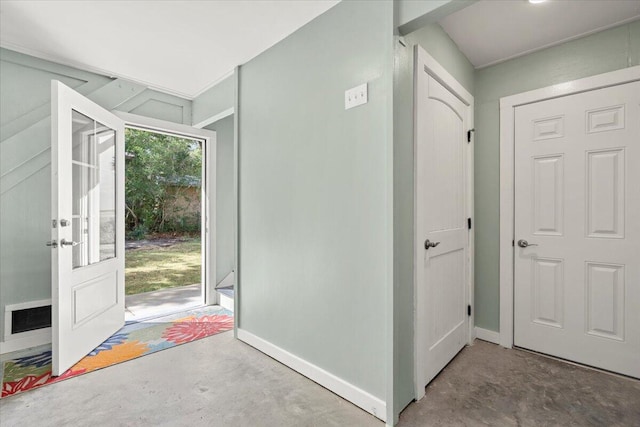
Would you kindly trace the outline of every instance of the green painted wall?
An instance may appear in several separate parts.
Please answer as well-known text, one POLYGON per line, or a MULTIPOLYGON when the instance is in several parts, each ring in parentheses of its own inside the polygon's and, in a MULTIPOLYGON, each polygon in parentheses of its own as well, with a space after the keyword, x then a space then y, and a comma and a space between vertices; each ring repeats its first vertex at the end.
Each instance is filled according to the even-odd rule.
MULTIPOLYGON (((50 114, 50 81, 56 78, 109 110, 118 110, 191 125, 191 101, 150 90, 138 84, 109 78, 42 60, 5 49, 0 49, 0 313, 4 313, 4 305, 51 298, 51 249, 44 245, 50 238, 51 227, 50 114)), ((4 314, 0 318, 0 331, 4 331, 4 314)), ((4 340, 3 332, 0 332, 0 341, 4 340)))
POLYGON ((395 0, 396 8, 396 25, 401 35, 405 35, 413 32, 425 26, 436 23, 442 18, 466 7, 478 0, 395 0))
POLYGON ((499 330, 499 103, 501 97, 640 64, 640 20, 627 24, 476 71, 475 90, 475 236, 475 318, 476 326, 495 331, 499 330))
POLYGON ((235 227, 234 162, 234 116, 229 116, 204 128, 215 131, 217 144, 216 157, 216 269, 216 283, 218 283, 235 269, 235 227))
POLYGON ((193 101, 193 116, 192 121, 194 126, 199 123, 234 107, 235 99, 235 76, 231 75, 197 97, 193 101))
POLYGON ((419 44, 446 69, 469 91, 474 94, 474 68, 439 25, 431 24, 404 36, 403 44, 396 40, 395 47, 394 100, 394 230, 394 379, 394 411, 397 415, 414 397, 414 364, 413 327, 414 287, 413 283, 414 265, 413 261, 414 241, 414 192, 413 109, 414 47, 419 44))
POLYGON ((387 333, 388 311, 386 305, 390 271, 390 153, 393 5, 390 1, 361 2, 343 1, 239 69, 239 196, 240 200, 239 283, 240 306, 239 327, 275 345, 384 400, 387 393, 387 333), (344 90, 368 81, 369 103, 344 111, 344 90))

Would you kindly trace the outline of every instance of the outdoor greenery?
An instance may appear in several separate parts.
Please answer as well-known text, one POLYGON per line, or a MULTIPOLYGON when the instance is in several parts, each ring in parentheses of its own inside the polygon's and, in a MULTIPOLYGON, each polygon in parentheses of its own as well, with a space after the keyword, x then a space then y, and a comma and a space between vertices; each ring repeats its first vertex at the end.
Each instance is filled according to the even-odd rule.
POLYGON ((202 149, 198 141, 136 129, 127 129, 125 137, 126 166, 125 171, 125 199, 126 207, 125 222, 128 239, 140 239, 154 233, 177 232, 199 232, 199 220, 193 216, 199 217, 199 212, 186 212, 179 214, 168 215, 167 208, 172 200, 181 194, 175 189, 200 186, 202 159, 202 149))
POLYGON ((201 254, 200 239, 191 239, 165 247, 154 246, 137 249, 126 250, 125 271, 126 276, 125 289, 127 295, 131 295, 168 288, 190 285, 201 282, 201 254))

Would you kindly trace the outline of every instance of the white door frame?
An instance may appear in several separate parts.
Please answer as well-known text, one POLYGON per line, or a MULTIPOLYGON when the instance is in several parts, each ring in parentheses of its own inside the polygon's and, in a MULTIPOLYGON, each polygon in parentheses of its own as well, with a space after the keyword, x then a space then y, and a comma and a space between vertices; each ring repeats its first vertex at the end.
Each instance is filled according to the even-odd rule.
MULTIPOLYGON (((418 174, 416 153, 418 144, 416 131, 418 118, 417 109, 417 80, 422 69, 448 89, 467 106, 466 122, 470 131, 474 127, 474 98, 451 74, 420 46, 416 45, 414 53, 414 85, 413 89, 414 103, 414 190, 414 222, 413 226, 414 236, 417 229, 417 178, 418 174)), ((423 380, 417 377, 420 371, 418 367, 422 361, 418 360, 418 347, 424 339, 418 335, 417 314, 417 268, 419 257, 424 255, 422 251, 418 251, 414 241, 414 272, 413 276, 414 296, 414 335, 413 339, 414 349, 414 387, 416 400, 424 396, 424 386, 419 385, 423 380)), ((473 309, 474 303, 474 228, 468 231, 467 285, 465 298, 467 303, 472 307, 472 315, 467 317, 467 344, 471 344, 475 338, 473 309)), ((471 141, 466 145, 467 173, 466 217, 471 218, 473 224, 474 200, 474 144, 473 132, 471 131, 471 141)))
POLYGON ((204 240, 202 254, 202 295, 204 295, 204 305, 218 304, 215 279, 216 275, 216 247, 215 243, 216 229, 216 176, 215 172, 216 158, 216 132, 208 130, 195 128, 191 126, 137 115, 118 111, 111 111, 125 122, 125 127, 136 128, 153 132, 168 134, 174 136, 179 136, 189 137, 203 141, 203 159, 204 159, 201 200, 201 221, 204 240))
POLYGON ((627 83, 640 80, 640 65, 623 69, 509 96, 500 99, 500 274, 499 278, 500 286, 500 321, 499 344, 504 347, 509 348, 513 347, 514 319, 514 222, 515 158, 514 120, 516 107, 528 104, 560 97, 627 83))

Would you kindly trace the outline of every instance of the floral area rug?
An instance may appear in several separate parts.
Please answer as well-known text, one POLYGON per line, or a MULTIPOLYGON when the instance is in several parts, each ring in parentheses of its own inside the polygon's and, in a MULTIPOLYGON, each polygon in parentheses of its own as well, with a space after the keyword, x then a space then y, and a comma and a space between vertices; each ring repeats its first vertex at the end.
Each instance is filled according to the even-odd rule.
POLYGON ((51 365, 52 357, 50 349, 33 354, 5 361, 3 365, 2 392, 1 397, 5 397, 60 381, 149 354, 233 329, 233 313, 218 306, 209 306, 169 316, 138 322, 129 322, 122 328, 62 375, 57 377, 52 377, 51 365))

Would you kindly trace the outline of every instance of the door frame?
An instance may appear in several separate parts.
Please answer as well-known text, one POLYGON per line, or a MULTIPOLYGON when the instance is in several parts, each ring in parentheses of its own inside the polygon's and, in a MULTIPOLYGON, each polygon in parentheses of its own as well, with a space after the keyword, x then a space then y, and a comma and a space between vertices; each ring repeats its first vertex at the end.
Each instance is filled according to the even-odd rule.
POLYGON ((201 228, 204 240, 202 244, 202 271, 201 275, 202 279, 201 287, 204 305, 211 305, 218 304, 218 296, 215 290, 216 264, 216 247, 215 243, 216 229, 216 175, 215 171, 216 159, 216 132, 191 126, 118 111, 111 111, 125 122, 125 128, 133 128, 175 136, 192 138, 204 141, 202 147, 204 160, 201 193, 201 228))
MULTIPOLYGON (((413 221, 414 239, 416 238, 418 216, 417 195, 418 162, 416 153, 418 149, 417 130, 418 115, 417 100, 417 81, 422 71, 427 73, 446 88, 466 105, 466 120, 471 140, 466 145, 466 168, 467 178, 465 183, 467 191, 465 199, 465 207, 466 217, 474 221, 474 143, 473 133, 474 123, 474 98, 457 80, 420 45, 416 45, 414 52, 413 101, 414 124, 413 133, 413 148, 414 152, 413 167, 414 192, 413 197, 413 221)), ((418 377, 422 361, 418 357, 418 347, 424 339, 418 334, 417 313, 417 291, 418 287, 417 278, 417 268, 419 257, 423 255, 422 251, 418 251, 414 240, 413 245, 413 268, 414 313, 413 317, 414 371, 414 394, 417 401, 425 394, 424 386, 419 384, 423 381, 418 377)), ((474 228, 468 229, 468 254, 466 262, 467 276, 467 283, 465 287, 465 302, 472 307, 473 315, 474 297, 474 228)), ((474 325, 474 316, 469 314, 466 318, 466 329, 467 345, 471 344, 475 338, 474 325)))
POLYGON ((500 227, 499 231, 500 261, 499 272, 500 300, 500 319, 499 344, 506 348, 512 348, 514 337, 514 260, 515 195, 515 108, 524 105, 575 94, 619 85, 640 80, 640 65, 546 87, 509 96, 500 99, 500 227))

